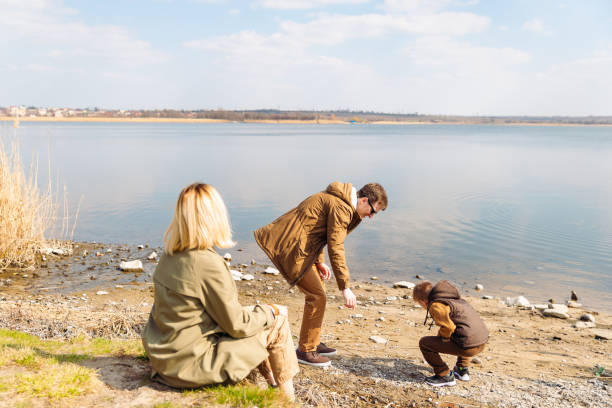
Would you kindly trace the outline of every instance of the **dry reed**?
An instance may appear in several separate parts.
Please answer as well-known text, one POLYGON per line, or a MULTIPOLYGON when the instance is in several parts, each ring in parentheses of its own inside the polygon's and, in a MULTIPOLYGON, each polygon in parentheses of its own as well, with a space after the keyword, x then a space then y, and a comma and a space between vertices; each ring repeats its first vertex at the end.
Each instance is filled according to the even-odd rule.
POLYGON ((62 230, 56 240, 51 243, 46 239, 45 235, 58 221, 57 215, 59 208, 52 192, 52 184, 50 179, 46 190, 41 190, 38 185, 38 164, 34 159, 27 173, 24 169, 19 150, 18 144, 13 141, 8 148, 0 138, 0 270, 9 267, 26 267, 34 262, 36 254, 46 249, 51 245, 55 248, 69 246, 58 239, 65 239, 67 228, 67 211, 66 198, 64 194, 64 213, 62 219, 62 230))

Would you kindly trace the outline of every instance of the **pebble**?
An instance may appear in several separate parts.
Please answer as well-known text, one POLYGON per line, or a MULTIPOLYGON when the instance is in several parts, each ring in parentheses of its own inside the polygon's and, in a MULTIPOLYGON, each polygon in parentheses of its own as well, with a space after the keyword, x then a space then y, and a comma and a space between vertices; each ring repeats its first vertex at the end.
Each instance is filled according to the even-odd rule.
POLYGON ((398 298, 395 296, 389 296, 385 298, 387 299, 385 300, 390 301, 396 301, 398 298))
POLYGON ((586 313, 582 315, 581 314, 580 319, 581 321, 590 322, 595 322, 595 319, 593 315, 589 313, 586 313))
POLYGON ((380 279, 376 276, 373 276, 369 279, 373 280, 377 280, 380 279))
POLYGON ((109 247, 106 251, 106 253, 111 253, 112 251, 111 247, 110 249, 109 247))
POLYGON ((570 300, 565 304, 569 307, 574 308, 578 308, 582 307, 582 304, 572 300, 570 300))
POLYGON ((100 252, 98 250, 95 254, 95 256, 100 257, 104 255, 100 252))
POLYGON ((147 259, 151 260, 155 260, 158 256, 158 254, 154 251, 152 252, 148 255, 147 259))
POLYGON ((362 319, 363 317, 363 315, 361 314, 354 314, 350 316, 351 318, 356 319, 362 319))
POLYGON ((251 261, 251 265, 255 265, 256 263, 255 259, 252 259, 251 261))
POLYGON ((280 273, 281 272, 277 269, 272 267, 268 267, 262 272, 265 274, 279 275, 280 273))
POLYGON ((411 289, 415 287, 416 286, 414 283, 406 281, 398 281, 400 282, 396 282, 393 284, 393 288, 406 288, 411 289))
POLYGON ((142 245, 138 245, 137 248, 137 249, 142 250, 140 249, 144 249, 145 246, 141 244, 142 245))
POLYGON ((139 260, 134 260, 132 261, 124 261, 120 263, 119 268, 123 271, 143 271, 143 265, 141 261, 139 260))
POLYGON ((478 357, 473 357, 471 361, 471 363, 479 365, 482 364, 482 360, 478 357))
POLYGON ((475 286, 475 290, 478 291, 482 291, 484 288, 485 287, 481 284, 476 284, 475 286))
POLYGON ((377 320, 380 321, 385 321, 385 317, 381 316, 382 317, 378 317, 377 320))
POLYGON ((369 337, 369 340, 373 341, 374 343, 381 344, 385 344, 389 341, 388 340, 380 336, 379 336, 374 335, 369 337))
POLYGON ((242 273, 236 270, 230 270, 230 274, 231 273, 234 280, 238 281, 242 279, 243 275, 242 273))
POLYGON ((223 257, 225 261, 231 261, 232 257, 230 253, 225 253, 223 257))
POLYGON ((105 295, 109 294, 109 292, 102 290, 98 291, 97 290, 96 295, 105 295))
POLYGON ((482 299, 490 300, 494 299, 494 297, 490 295, 485 295, 481 297, 483 298, 482 299))

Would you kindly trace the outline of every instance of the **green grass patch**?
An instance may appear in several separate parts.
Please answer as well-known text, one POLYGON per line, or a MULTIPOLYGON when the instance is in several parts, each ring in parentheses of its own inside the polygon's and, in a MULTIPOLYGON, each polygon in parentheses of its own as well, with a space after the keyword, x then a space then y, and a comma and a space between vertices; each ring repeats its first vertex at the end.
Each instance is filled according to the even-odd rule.
POLYGON ((210 389, 216 396, 218 404, 228 404, 234 407, 251 407, 255 406, 260 408, 281 407, 288 406, 287 403, 280 393, 280 392, 272 388, 260 389, 256 386, 239 384, 238 385, 222 386, 217 386, 210 389))
POLYGON ((152 408, 181 408, 184 406, 182 405, 178 405, 171 402, 165 401, 166 402, 158 403, 152 406, 152 408))
POLYGON ((17 374, 14 379, 14 388, 16 392, 39 397, 45 397, 51 399, 56 399, 75 396, 83 394, 89 391, 92 387, 91 379, 95 372, 94 370, 78 366, 66 364, 41 371, 37 373, 17 374))
POLYGON ((94 359, 98 356, 104 356, 129 357, 143 359, 145 353, 140 340, 116 340, 97 338, 92 339, 84 337, 74 338, 68 341, 46 340, 19 331, 0 329, 0 367, 15 367, 0 378, 0 391, 54 400, 86 394, 98 386, 95 370, 78 364, 82 361, 94 359))

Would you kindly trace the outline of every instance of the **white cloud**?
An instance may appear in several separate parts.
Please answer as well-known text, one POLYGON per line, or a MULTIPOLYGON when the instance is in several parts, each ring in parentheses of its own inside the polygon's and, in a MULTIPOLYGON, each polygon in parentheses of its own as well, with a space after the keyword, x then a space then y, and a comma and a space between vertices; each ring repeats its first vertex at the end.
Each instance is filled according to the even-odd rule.
POLYGON ((257 3, 264 8, 287 10, 296 9, 310 9, 335 5, 368 3, 371 0, 261 0, 257 3))
POLYGON ((111 25, 88 25, 78 20, 78 13, 74 10, 67 7, 59 0, 38 0, 25 2, 13 0, 0 0, 0 36, 14 40, 27 40, 34 41, 38 45, 49 45, 54 47, 53 56, 84 56, 95 57, 130 64, 143 64, 159 62, 167 58, 164 54, 154 50, 148 42, 136 39, 124 28, 111 25))
POLYGON ((529 97, 525 99, 524 109, 528 112, 535 111, 550 115, 609 115, 612 110, 612 102, 609 97, 612 93, 612 78, 609 74, 612 70, 612 46, 610 48, 594 52, 591 57, 578 59, 554 65, 531 77, 527 87, 523 90, 529 97))
POLYGON ((329 16, 316 19, 306 23, 299 23, 291 21, 284 21, 280 23, 280 31, 271 35, 266 36, 250 31, 244 31, 238 34, 214 37, 185 42, 186 47, 217 51, 230 54, 235 53, 251 53, 255 50, 262 54, 292 54, 296 48, 303 49, 313 45, 327 45, 339 44, 351 39, 360 38, 371 38, 398 33, 412 34, 447 35, 461 35, 483 31, 489 24, 489 19, 469 13, 440 13, 416 18, 408 16, 399 16, 376 14, 368 14, 353 16, 329 16))
POLYGON ((241 13, 241 10, 239 9, 233 8, 235 9, 231 9, 227 12, 231 15, 237 15, 241 13))
POLYGON ((535 32, 543 32, 544 30, 544 26, 540 19, 536 18, 534 18, 523 23, 522 28, 525 30, 535 32))
POLYGON ((54 71, 55 69, 54 67, 47 65, 32 63, 25 65, 25 69, 29 71, 38 72, 45 72, 54 71))
POLYGON ((478 0, 385 0, 383 6, 384 9, 390 12, 426 13, 428 13, 452 6, 464 7, 474 5, 478 3, 478 0))

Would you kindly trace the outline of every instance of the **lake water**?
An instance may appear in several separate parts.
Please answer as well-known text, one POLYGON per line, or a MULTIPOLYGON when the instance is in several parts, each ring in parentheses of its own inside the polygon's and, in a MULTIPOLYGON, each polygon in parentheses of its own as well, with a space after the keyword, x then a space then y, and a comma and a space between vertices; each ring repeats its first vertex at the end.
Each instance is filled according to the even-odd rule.
POLYGON ((586 305, 611 310, 612 306, 612 127, 463 126, 441 125, 406 126, 356 125, 65 123, 23 123, 15 130, 9 122, 0 123, 0 134, 5 142, 18 139, 23 158, 36 157, 44 180, 49 162, 53 179, 66 188, 73 208, 83 195, 74 240, 159 245, 172 214, 177 195, 184 186, 197 180, 216 185, 227 203, 240 252, 231 250, 238 262, 253 259, 266 263, 266 258, 252 239, 252 231, 287 211, 309 195, 325 188, 332 181, 347 181, 359 186, 375 180, 388 189, 389 209, 364 222, 346 241, 348 265, 354 278, 363 279, 376 275, 385 283, 401 279, 414 281, 417 273, 431 280, 450 279, 469 291, 477 282, 485 285, 485 293, 507 296, 525 295, 533 302, 552 298, 562 303, 573 288, 586 305))

